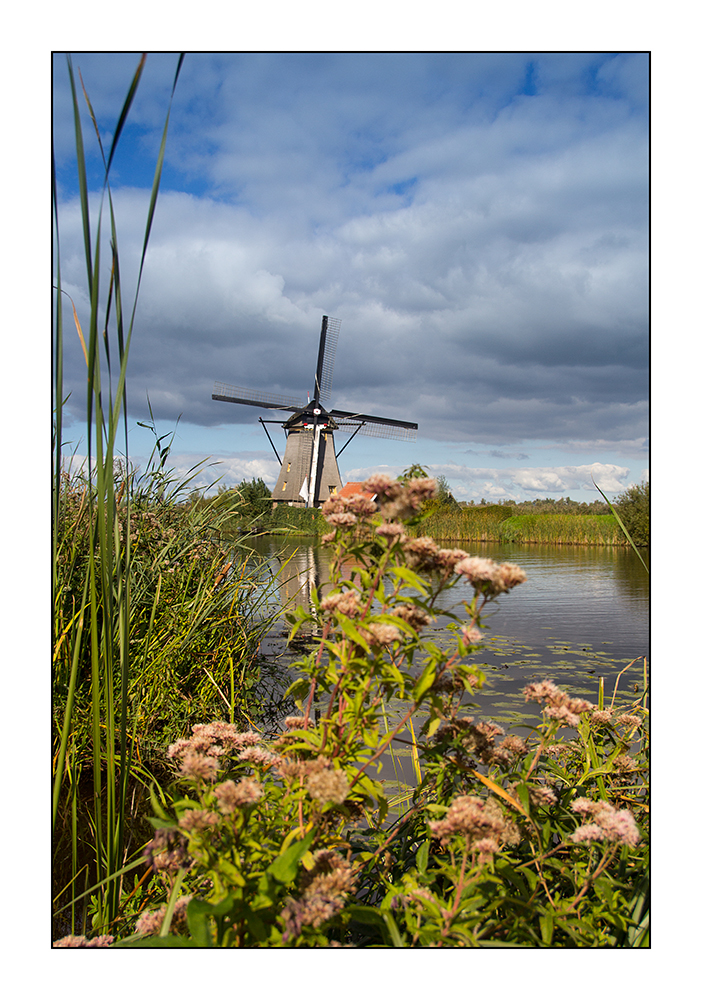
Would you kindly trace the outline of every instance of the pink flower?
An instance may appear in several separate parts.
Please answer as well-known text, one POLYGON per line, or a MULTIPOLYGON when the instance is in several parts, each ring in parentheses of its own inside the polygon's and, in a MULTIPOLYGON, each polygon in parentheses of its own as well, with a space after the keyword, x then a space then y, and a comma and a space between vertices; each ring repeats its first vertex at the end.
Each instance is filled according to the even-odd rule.
POLYGON ((253 804, 263 796, 263 788, 259 783, 250 778, 244 778, 237 782, 230 780, 224 782, 214 789, 221 813, 230 814, 242 807, 253 804))
POLYGON ((617 810, 610 804, 604 801, 594 802, 586 798, 577 798, 571 805, 572 812, 588 816, 593 822, 579 827, 570 838, 574 843, 583 842, 604 841, 615 844, 619 843, 633 847, 640 841, 640 834, 633 816, 629 810, 617 810))
POLYGON ((544 714, 562 724, 577 728, 579 724, 579 716, 585 712, 593 710, 595 706, 591 703, 583 699, 570 697, 550 681, 527 684, 524 689, 525 701, 537 700, 546 702, 544 714))
POLYGON ((193 752, 187 752, 184 757, 179 770, 184 777, 200 780, 211 781, 215 779, 219 766, 217 761, 214 757, 193 752))

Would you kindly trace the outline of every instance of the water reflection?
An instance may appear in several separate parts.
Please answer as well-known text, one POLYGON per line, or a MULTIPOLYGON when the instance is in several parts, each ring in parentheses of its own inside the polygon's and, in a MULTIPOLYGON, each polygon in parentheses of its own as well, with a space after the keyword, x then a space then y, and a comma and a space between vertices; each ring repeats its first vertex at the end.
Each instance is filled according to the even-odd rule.
MULTIPOLYGON (((489 710, 493 718, 507 720, 524 709, 521 693, 525 682, 549 678, 578 694, 596 701, 599 676, 606 677, 606 690, 611 695, 617 675, 630 661, 649 656, 649 579, 634 552, 626 549, 485 543, 469 543, 470 553, 518 563, 527 572, 528 581, 491 604, 484 621, 485 647, 475 658, 487 675, 486 685, 475 701, 489 710)), ((311 587, 328 587, 330 551, 309 539, 281 539, 272 535, 255 538, 253 546, 278 580, 278 600, 281 607, 310 609, 311 587)), ((643 661, 639 659, 620 682, 619 691, 632 694, 644 686, 643 661)), ((461 614, 461 597, 469 598, 473 591, 463 582, 440 599, 440 608, 461 614)), ((440 642, 448 619, 440 615, 431 638, 440 642)), ((281 635, 270 637, 274 643, 284 640, 281 635)))

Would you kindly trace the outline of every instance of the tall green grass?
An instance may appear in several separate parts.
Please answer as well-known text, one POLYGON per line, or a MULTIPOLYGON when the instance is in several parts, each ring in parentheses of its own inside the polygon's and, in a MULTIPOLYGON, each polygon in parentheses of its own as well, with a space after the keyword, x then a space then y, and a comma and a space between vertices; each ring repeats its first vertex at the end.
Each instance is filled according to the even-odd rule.
POLYGON ((500 524, 501 538, 508 541, 538 542, 557 544, 613 546, 626 544, 615 518, 610 515, 527 514, 512 517, 500 524))
POLYGON ((88 912, 78 901, 88 888, 93 927, 105 929, 118 917, 123 872, 129 867, 129 854, 140 848, 130 817, 135 786, 154 778, 153 747, 182 734, 192 722, 213 717, 236 719, 246 714, 245 696, 261 636, 267 627, 266 599, 242 557, 233 558, 232 543, 217 544, 225 512, 216 503, 202 510, 187 502, 186 489, 197 469, 178 482, 166 470, 167 447, 159 437, 146 469, 141 475, 130 467, 127 425, 127 367, 135 315, 161 178, 171 107, 183 57, 177 63, 146 215, 136 286, 128 304, 121 276, 117 222, 109 180, 111 165, 144 69, 145 56, 139 60, 107 152, 90 101, 80 80, 83 98, 102 153, 104 172, 100 193, 89 193, 78 88, 71 58, 67 58, 74 122, 77 171, 89 316, 85 330, 62 285, 61 215, 54 175, 53 204, 56 305, 54 335, 52 502, 52 574, 54 607, 53 664, 54 724, 52 813, 55 859, 63 885, 56 883, 58 909, 68 916, 72 932, 88 912), (66 464, 64 437, 64 355, 67 336, 79 337, 86 362, 85 462, 79 469, 66 464))
POLYGON ((613 546, 626 545, 627 541, 614 515, 530 514, 512 515, 511 507, 496 506, 484 508, 455 508, 430 514, 413 532, 441 539, 461 541, 482 541, 613 546))

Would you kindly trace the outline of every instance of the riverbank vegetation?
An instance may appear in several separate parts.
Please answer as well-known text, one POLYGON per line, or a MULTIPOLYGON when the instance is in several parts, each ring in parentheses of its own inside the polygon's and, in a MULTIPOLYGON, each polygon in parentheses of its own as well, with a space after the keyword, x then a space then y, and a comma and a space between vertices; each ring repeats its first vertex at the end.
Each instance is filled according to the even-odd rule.
MULTIPOLYGON (((447 482, 439 476, 436 496, 423 507, 424 521, 412 531, 443 540, 562 544, 569 545, 627 546, 629 542, 608 505, 602 499, 582 504, 565 497, 559 501, 550 498, 527 501, 506 501, 495 504, 458 503, 451 494, 447 482)), ((221 488, 216 500, 225 509, 229 507, 231 515, 226 522, 229 531, 300 535, 320 535, 326 530, 325 523, 318 510, 278 505, 272 508, 271 493, 262 479, 246 481, 231 489, 221 488)), ((614 507, 637 547, 647 547, 649 543, 649 483, 645 482, 631 487, 615 500, 614 507)), ((418 465, 413 470, 424 471, 418 465)))
MULTIPOLYGON (((142 860, 154 875, 145 891, 137 877, 115 920, 93 928, 101 944, 117 947, 628 947, 648 944, 648 691, 626 706, 601 686, 596 702, 585 701, 547 681, 524 687, 525 706, 538 706, 519 737, 469 713, 471 696, 483 685, 483 673, 471 662, 480 647, 482 612, 526 580, 519 566, 476 557, 406 533, 435 485, 427 479, 405 485, 373 476, 381 498, 380 512, 361 497, 327 502, 325 512, 333 554, 330 592, 289 616, 293 638, 305 625, 317 634, 292 669, 297 678, 288 689, 297 709, 267 735, 213 718, 192 727, 168 747, 172 779, 150 793, 152 833, 142 860), (412 748, 416 785, 398 812, 381 777, 382 757, 402 742, 412 748), (443 644, 423 638, 440 594, 453 587, 464 591, 465 618, 449 628, 443 644)), ((89 946, 76 934, 60 945, 89 946)))
MULTIPOLYGON (((471 698, 485 680, 475 661, 484 611, 527 581, 519 566, 475 557, 415 534, 438 489, 426 476, 394 482, 380 475, 366 484, 379 500, 332 498, 319 513, 333 554, 330 590, 289 616, 291 646, 302 650, 285 686, 265 696, 256 648, 269 623, 265 585, 247 557, 246 534, 225 538, 231 503, 195 501, 167 471, 168 447, 160 437, 144 474, 131 470, 125 420, 128 355, 139 284, 130 311, 122 299, 116 222, 108 182, 111 159, 143 68, 140 61, 109 151, 96 230, 89 206, 77 92, 70 60, 91 321, 85 338, 76 315, 73 329, 86 347, 86 462, 76 470, 64 461, 62 358, 64 333, 58 200, 54 197, 57 277, 54 386, 53 561, 53 764, 54 936, 56 947, 632 947, 648 945, 648 687, 627 704, 602 685, 591 703, 545 681, 525 686, 522 735, 512 735, 472 713, 471 698), (393 745, 411 749, 413 785, 394 801, 380 771, 393 745), (431 632, 438 597, 456 588, 465 613, 448 627, 440 643, 431 632), (103 206, 109 209, 109 260, 100 262, 103 206)), ((140 274, 156 204, 167 129, 167 117, 145 229, 140 274)))

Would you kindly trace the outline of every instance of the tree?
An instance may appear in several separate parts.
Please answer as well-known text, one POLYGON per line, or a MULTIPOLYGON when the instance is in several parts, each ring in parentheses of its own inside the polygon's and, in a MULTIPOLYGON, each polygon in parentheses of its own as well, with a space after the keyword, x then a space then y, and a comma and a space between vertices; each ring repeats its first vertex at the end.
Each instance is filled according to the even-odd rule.
POLYGON ((403 475, 398 476, 398 481, 401 483, 406 484, 409 480, 419 478, 429 478, 429 472, 420 465, 415 463, 401 474, 403 475))
POLYGON ((616 510, 636 546, 648 546, 650 538, 650 485, 648 481, 643 481, 639 484, 634 484, 630 487, 616 499, 616 510))
POLYGON ((249 482, 243 480, 233 491, 238 501, 238 506, 240 513, 248 517, 255 517, 271 511, 271 492, 261 478, 256 478, 249 482))

